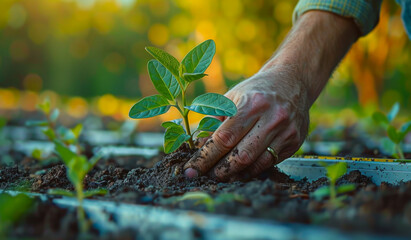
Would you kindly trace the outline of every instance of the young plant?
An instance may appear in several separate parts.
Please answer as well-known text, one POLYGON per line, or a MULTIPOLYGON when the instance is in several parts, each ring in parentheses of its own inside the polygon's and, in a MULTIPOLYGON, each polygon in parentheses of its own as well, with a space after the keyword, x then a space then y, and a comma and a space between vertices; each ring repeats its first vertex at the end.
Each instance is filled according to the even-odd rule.
MULTIPOLYGON (((59 109, 51 109, 50 99, 46 99, 41 103, 36 106, 45 116, 47 120, 37 121, 27 121, 25 126, 34 127, 32 126, 42 127, 42 133, 46 136, 49 141, 53 142, 57 140, 63 143, 67 146, 74 146, 77 153, 81 153, 81 149, 78 143, 78 139, 81 133, 83 128, 82 124, 78 124, 74 127, 70 129, 63 126, 57 126, 57 121, 60 113, 59 109)), ((44 160, 43 153, 40 149, 35 149, 32 153, 32 157, 33 157, 39 160, 44 160)))
POLYGON ((382 144, 383 148, 392 153, 393 157, 400 159, 404 159, 404 154, 400 144, 404 139, 407 133, 411 131, 411 121, 407 122, 408 123, 403 124, 401 128, 397 130, 395 126, 392 123, 398 113, 400 109, 400 105, 397 101, 393 106, 387 115, 386 115, 381 112, 375 112, 372 116, 374 121, 384 128, 388 137, 382 140, 382 144))
POLYGON ((186 90, 191 83, 206 76, 205 71, 209 66, 215 53, 215 44, 213 40, 207 40, 194 48, 185 56, 181 63, 175 58, 163 50, 153 47, 146 47, 146 51, 152 55, 155 59, 148 62, 148 72, 154 86, 160 94, 143 98, 130 109, 129 116, 135 119, 147 118, 152 117, 166 113, 172 106, 176 108, 182 116, 182 120, 165 122, 161 125, 166 128, 164 139, 164 148, 166 153, 173 152, 185 142, 189 144, 190 148, 195 149, 193 140, 196 133, 199 138, 208 134, 203 132, 215 131, 221 122, 215 118, 209 117, 204 118, 193 133, 190 129, 190 125, 188 117, 190 111, 213 116, 234 116, 237 111, 235 104, 229 99, 222 95, 214 93, 206 93, 195 98, 190 105, 187 101, 186 90), (183 123, 184 127, 180 124, 183 123))
MULTIPOLYGON (((56 125, 57 119, 59 115, 59 110, 57 109, 51 110, 50 104, 49 100, 45 100, 43 103, 38 105, 38 107, 46 116, 46 121, 32 121, 27 123, 28 126, 41 126, 45 128, 42 131, 49 140, 54 143, 54 149, 58 156, 59 155, 66 167, 67 171, 67 177, 73 185, 75 189, 75 193, 64 189, 51 189, 47 192, 50 194, 67 196, 72 197, 76 197, 79 203, 79 207, 77 209, 77 214, 80 229, 83 233, 87 232, 89 225, 86 221, 83 206, 82 208, 83 199, 89 197, 96 195, 103 195, 107 193, 107 190, 103 189, 98 189, 87 191, 83 191, 83 183, 86 175, 96 164, 101 157, 98 153, 89 160, 81 154, 81 148, 78 139, 82 130, 82 126, 80 123, 71 129, 56 125), (75 148, 75 151, 70 150, 75 148)), ((42 160, 42 151, 36 148, 32 153, 33 157, 42 160)))
POLYGON ((105 189, 96 189, 87 191, 83 191, 83 185, 84 179, 86 175, 96 164, 100 158, 100 155, 95 155, 92 159, 88 160, 85 156, 77 154, 73 152, 67 147, 62 143, 55 139, 55 149, 58 154, 61 158, 66 166, 67 170, 67 176, 71 183, 74 185, 75 191, 74 193, 70 191, 63 189, 51 189, 47 192, 50 194, 57 195, 61 195, 71 197, 76 197, 79 203, 79 207, 77 209, 77 215, 81 232, 87 232, 89 225, 86 220, 83 207, 82 208, 83 199, 96 195, 105 195, 108 191, 105 189))
POLYGON ((7 122, 7 119, 2 117, 0 117, 0 131, 2 131, 2 129, 6 126, 7 122))
POLYGON ((311 194, 313 197, 319 200, 329 196, 329 203, 331 207, 339 207, 343 205, 342 201, 347 197, 344 195, 337 197, 337 195, 352 191, 356 188, 355 184, 346 184, 340 185, 336 188, 336 183, 340 177, 344 175, 347 171, 347 164, 344 162, 339 162, 335 164, 328 165, 324 162, 320 162, 321 165, 325 167, 326 171, 326 175, 331 185, 319 188, 311 194))
POLYGON ((7 124, 7 119, 0 116, 0 147, 7 143, 7 141, 4 136, 3 133, 3 129, 7 124))
POLYGON ((17 222, 30 210, 33 205, 33 200, 25 194, 21 194, 14 196, 12 196, 6 193, 0 193, 0 239, 7 239, 7 232, 12 229, 13 225, 17 222))
POLYGON ((219 194, 216 198, 214 198, 210 195, 204 192, 188 192, 186 193, 180 197, 176 197, 170 200, 169 202, 178 202, 188 200, 197 200, 194 205, 204 204, 206 207, 208 212, 215 212, 215 210, 216 206, 224 203, 229 202, 235 201, 242 202, 245 200, 242 196, 236 194, 228 193, 219 194))

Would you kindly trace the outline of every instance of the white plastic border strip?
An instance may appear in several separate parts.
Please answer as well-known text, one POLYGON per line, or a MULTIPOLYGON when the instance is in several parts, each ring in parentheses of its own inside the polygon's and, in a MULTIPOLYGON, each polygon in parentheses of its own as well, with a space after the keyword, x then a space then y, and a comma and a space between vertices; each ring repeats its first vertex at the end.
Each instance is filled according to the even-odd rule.
POLYGON ((343 161, 347 163, 348 172, 358 170, 364 175, 370 177, 374 183, 378 185, 384 182, 395 184, 402 182, 411 181, 411 163, 389 162, 358 161, 346 160, 331 160, 299 158, 290 158, 277 165, 285 174, 290 175, 290 177, 296 180, 300 180, 306 177, 310 182, 326 176, 325 168, 319 164, 320 161, 325 162, 330 164, 343 161))
MULTIPOLYGON (((98 229, 102 235, 107 233, 124 229, 134 229, 141 233, 146 232, 154 239, 186 240, 195 239, 217 240, 224 239, 242 240, 255 239, 280 240, 330 240, 328 239, 339 240, 359 239, 366 240, 387 240, 406 239, 397 237, 357 233, 348 233, 329 228, 298 224, 292 224, 280 223, 273 221, 234 217, 182 210, 171 210, 159 207, 145 206, 104 201, 96 200, 85 200, 83 204, 85 211, 92 221, 94 226, 98 229)), ((79 206, 76 199, 65 197, 53 199, 54 203, 63 208, 73 208, 79 206)), ((45 201, 49 196, 42 194, 32 194, 28 193, 28 195, 37 196, 45 201)), ((6 191, 11 194, 18 194, 19 192, 6 191)))

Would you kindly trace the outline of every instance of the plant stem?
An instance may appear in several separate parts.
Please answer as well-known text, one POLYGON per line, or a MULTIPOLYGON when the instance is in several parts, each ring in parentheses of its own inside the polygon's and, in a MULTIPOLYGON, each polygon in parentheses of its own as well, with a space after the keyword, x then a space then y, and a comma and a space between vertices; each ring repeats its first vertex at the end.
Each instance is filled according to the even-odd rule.
POLYGON ((192 136, 189 124, 188 115, 189 111, 184 110, 185 112, 185 114, 183 114, 183 119, 185 126, 187 134, 191 137, 188 140, 189 145, 191 149, 194 149, 195 147, 193 140, 193 136, 192 136))
POLYGON ((336 200, 336 194, 335 183, 334 181, 330 181, 330 201, 334 204, 336 200))
POLYGON ((77 216, 79 227, 81 233, 86 233, 88 230, 88 225, 85 216, 85 214, 83 206, 83 202, 84 196, 82 183, 80 182, 78 185, 77 183, 75 187, 76 189, 76 194, 79 205, 77 208, 77 216))
POLYGON ((183 107, 187 106, 186 102, 185 93, 185 89, 182 84, 181 82, 181 78, 179 78, 176 76, 175 76, 180 86, 181 90, 182 105, 182 109, 183 110, 179 109, 181 114, 182 114, 184 123, 186 130, 187 134, 191 137, 188 140, 189 145, 191 149, 194 149, 195 147, 193 140, 193 137, 191 133, 188 117, 189 110, 188 110, 183 107))
POLYGON ((399 157, 401 159, 405 159, 403 152, 401 148, 400 144, 395 144, 396 149, 399 157))

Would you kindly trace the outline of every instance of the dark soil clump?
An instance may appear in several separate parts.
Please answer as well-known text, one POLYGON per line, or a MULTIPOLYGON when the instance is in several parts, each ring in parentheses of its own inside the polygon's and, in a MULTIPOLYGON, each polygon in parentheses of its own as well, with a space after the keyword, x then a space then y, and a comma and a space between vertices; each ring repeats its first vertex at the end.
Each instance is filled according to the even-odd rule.
MULTIPOLYGON (((224 196, 240 196, 226 201, 220 201, 214 205, 214 213, 287 222, 324 225, 351 231, 362 231, 387 234, 411 235, 411 182, 404 183, 394 186, 387 184, 376 185, 367 177, 363 175, 358 171, 352 171, 342 177, 336 184, 354 183, 357 187, 354 191, 346 193, 342 207, 331 207, 327 198, 319 200, 312 197, 312 192, 319 188, 328 184, 328 180, 324 177, 312 182, 306 180, 294 181, 274 167, 263 173, 260 177, 244 181, 237 181, 229 183, 219 182, 208 176, 202 176, 190 179, 186 178, 183 173, 183 166, 196 152, 183 145, 178 151, 167 155, 152 167, 148 169, 144 164, 135 168, 123 167, 119 164, 99 163, 86 177, 84 185, 86 189, 105 188, 109 190, 109 195, 97 199, 157 206, 169 208, 187 209, 206 212, 211 210, 205 205, 199 203, 195 200, 178 201, 177 197, 189 192, 203 192, 215 199, 224 196)), ((15 186, 17 182, 28 181, 31 191, 43 193, 52 188, 61 188, 74 190, 66 175, 66 168, 62 165, 52 165, 35 173, 28 172, 20 165, 0 168, 0 188, 5 189, 15 186)), ((75 214, 54 206, 48 210, 61 219, 58 223, 51 221, 47 215, 41 216, 35 214, 25 219, 28 224, 32 222, 43 222, 48 236, 54 236, 54 231, 61 233, 76 232, 75 226, 71 224, 72 220, 63 220, 75 214)), ((43 232, 36 232, 37 225, 33 225, 24 232, 31 236, 43 236, 43 232)), ((13 236, 22 236, 20 228, 16 228, 13 236)), ((42 203, 37 206, 38 212, 42 211, 42 203)))

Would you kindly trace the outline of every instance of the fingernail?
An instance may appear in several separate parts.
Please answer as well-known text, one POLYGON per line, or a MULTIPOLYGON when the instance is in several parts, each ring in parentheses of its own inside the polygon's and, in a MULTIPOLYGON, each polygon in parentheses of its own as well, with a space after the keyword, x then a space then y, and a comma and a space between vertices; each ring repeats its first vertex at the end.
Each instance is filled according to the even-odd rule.
POLYGON ((185 176, 189 178, 193 178, 198 176, 198 172, 194 169, 193 168, 189 168, 184 171, 185 176))

